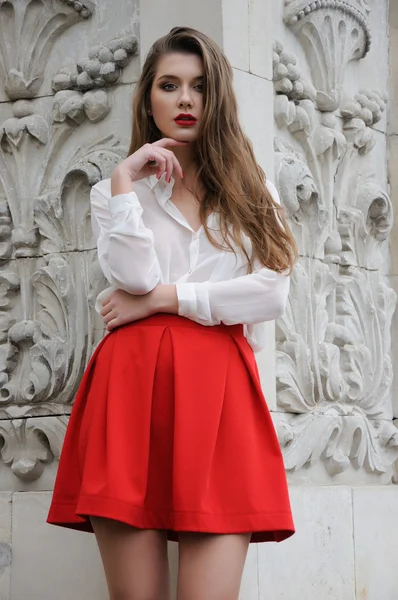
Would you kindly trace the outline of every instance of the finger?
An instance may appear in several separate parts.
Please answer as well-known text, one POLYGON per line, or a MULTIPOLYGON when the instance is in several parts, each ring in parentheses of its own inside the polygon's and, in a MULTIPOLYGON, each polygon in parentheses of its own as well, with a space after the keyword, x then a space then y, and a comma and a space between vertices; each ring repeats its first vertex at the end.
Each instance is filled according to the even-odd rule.
POLYGON ((109 295, 105 297, 101 304, 101 306, 104 306, 108 304, 111 300, 113 296, 114 292, 113 290, 109 295))
POLYGON ((107 325, 106 329, 109 331, 113 330, 114 329, 119 326, 119 319, 116 317, 107 323, 107 325))
POLYGON ((190 143, 189 142, 181 141, 176 140, 172 138, 160 138, 162 139, 156 141, 152 143, 152 146, 158 146, 162 147, 173 146, 185 146, 190 143))
POLYGON ((182 168, 178 160, 173 151, 160 147, 158 151, 163 153, 167 160, 168 170, 168 174, 167 176, 169 180, 175 169, 182 179, 183 177, 183 173, 182 168))
POLYGON ((103 317, 109 313, 112 309, 109 301, 108 303, 104 304, 103 305, 100 311, 100 315, 103 317))
POLYGON ((166 160, 166 180, 169 184, 173 173, 174 168, 174 164, 172 158, 172 152, 163 148, 162 150, 166 160))
POLYGON ((106 326, 114 317, 115 319, 115 315, 111 314, 113 313, 108 313, 107 315, 103 317, 103 321, 106 326))
POLYGON ((157 170, 157 175, 159 179, 167 169, 167 163, 165 155, 161 152, 159 151, 160 149, 159 150, 155 150, 150 153, 149 159, 150 161, 155 160, 157 164, 153 165, 153 168, 157 170))

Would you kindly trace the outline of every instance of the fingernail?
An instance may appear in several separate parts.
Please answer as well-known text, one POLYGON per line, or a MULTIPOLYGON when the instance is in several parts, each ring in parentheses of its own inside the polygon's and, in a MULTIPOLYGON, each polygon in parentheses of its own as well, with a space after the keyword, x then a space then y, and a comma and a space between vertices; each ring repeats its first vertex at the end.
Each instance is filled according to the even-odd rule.
POLYGON ((182 178, 184 178, 184 172, 182 170, 182 178))
POLYGON ((161 176, 160 174, 156 174, 158 175, 156 176, 158 180, 162 177, 161 176))
POLYGON ((167 182, 170 183, 171 181, 171 175, 168 179, 167 177, 167 182))

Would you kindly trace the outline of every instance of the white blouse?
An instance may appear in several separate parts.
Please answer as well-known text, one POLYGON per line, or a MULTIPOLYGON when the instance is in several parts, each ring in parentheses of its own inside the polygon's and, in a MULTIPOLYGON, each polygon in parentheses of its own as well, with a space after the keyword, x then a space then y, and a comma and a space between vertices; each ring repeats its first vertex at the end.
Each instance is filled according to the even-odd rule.
MULTIPOLYGON (((215 247, 208 239, 202 226, 196 233, 170 199, 175 179, 168 184, 164 176, 158 181, 154 175, 133 183, 134 192, 111 196, 110 179, 102 180, 92 187, 90 198, 93 231, 97 241, 99 262, 104 275, 112 287, 101 292, 97 299, 96 310, 100 310, 103 299, 114 289, 122 289, 134 295, 147 294, 159 284, 175 284, 178 298, 178 314, 208 327, 222 323, 228 325, 243 324, 247 340, 256 353, 265 346, 265 333, 264 322, 279 317, 284 312, 289 290, 289 277, 254 263, 253 273, 248 274, 247 260, 240 249, 236 247, 236 257, 233 252, 215 247)), ((221 241, 217 215, 210 214, 207 223, 213 235, 221 241)), ((274 199, 280 202, 278 193, 274 185, 267 181, 267 186, 274 199)), ((243 236, 246 249, 251 256, 251 241, 247 236, 243 236)))

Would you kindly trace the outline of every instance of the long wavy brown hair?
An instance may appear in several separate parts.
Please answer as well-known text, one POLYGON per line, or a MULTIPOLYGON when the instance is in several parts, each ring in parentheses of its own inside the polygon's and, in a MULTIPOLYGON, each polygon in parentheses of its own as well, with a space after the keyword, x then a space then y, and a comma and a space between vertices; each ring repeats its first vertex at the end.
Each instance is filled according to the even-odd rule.
POLYGON ((177 52, 195 54, 201 58, 204 70, 204 110, 197 142, 197 162, 198 166, 197 181, 201 182, 200 217, 209 240, 216 246, 233 250, 233 242, 244 252, 251 272, 255 259, 266 267, 279 272, 291 272, 297 257, 296 244, 285 218, 283 208, 273 200, 265 185, 265 174, 256 161, 251 143, 243 131, 239 122, 236 97, 232 86, 233 76, 231 65, 219 47, 208 37, 202 33, 188 27, 175 27, 170 33, 156 41, 149 52, 136 88, 133 106, 133 128, 129 154, 133 153, 146 143, 152 143, 163 137, 149 113, 151 90, 159 59, 165 54, 177 52), (206 218, 211 211, 219 214, 222 243, 216 241, 207 227, 206 218), (242 231, 251 239, 252 252, 250 257, 242 240, 242 231))

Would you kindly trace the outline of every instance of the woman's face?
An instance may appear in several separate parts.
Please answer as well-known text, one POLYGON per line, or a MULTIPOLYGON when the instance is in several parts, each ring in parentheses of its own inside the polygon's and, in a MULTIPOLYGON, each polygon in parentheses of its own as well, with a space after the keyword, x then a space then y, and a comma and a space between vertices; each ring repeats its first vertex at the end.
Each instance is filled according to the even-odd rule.
POLYGON ((164 137, 172 138, 181 141, 193 142, 197 139, 201 120, 203 113, 203 66, 201 58, 195 54, 175 53, 165 54, 159 61, 152 86, 150 99, 151 103, 150 110, 156 125, 164 137))

